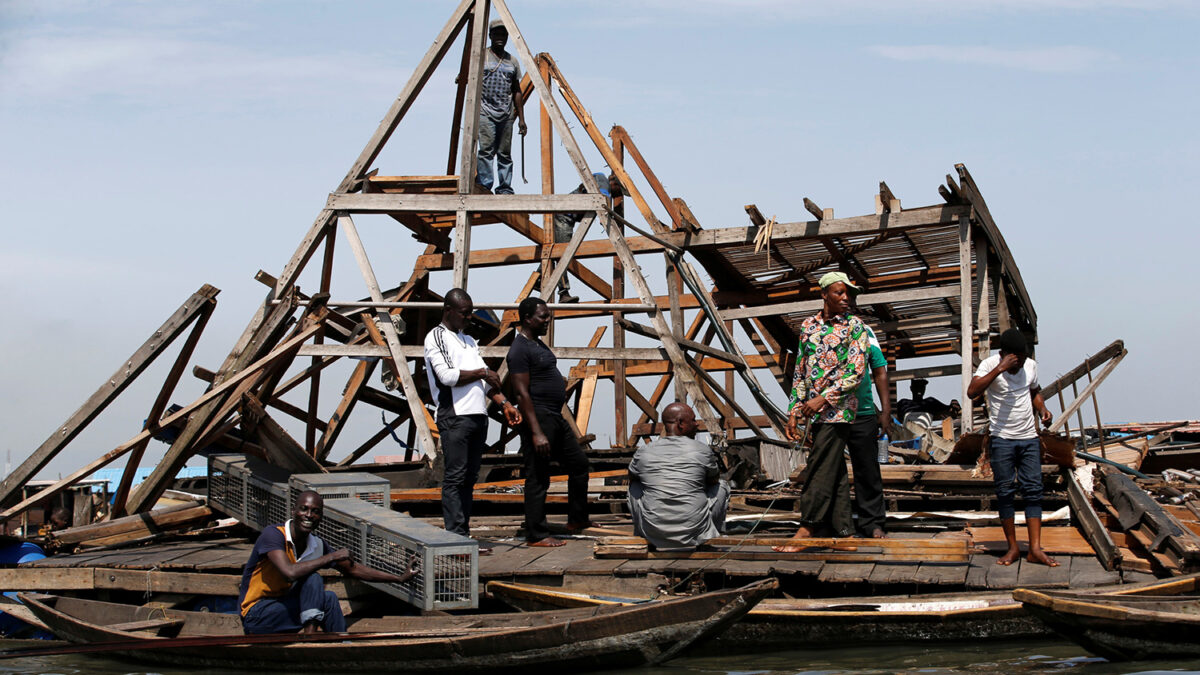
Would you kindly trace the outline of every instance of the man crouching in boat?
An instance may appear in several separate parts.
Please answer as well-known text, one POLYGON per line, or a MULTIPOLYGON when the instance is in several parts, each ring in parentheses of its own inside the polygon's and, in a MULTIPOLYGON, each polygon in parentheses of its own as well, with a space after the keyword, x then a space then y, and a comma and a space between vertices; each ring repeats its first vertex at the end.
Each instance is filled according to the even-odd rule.
POLYGON ((247 634, 268 633, 315 632, 318 625, 326 632, 345 632, 346 625, 336 594, 326 590, 318 570, 332 566, 350 577, 371 582, 401 583, 411 579, 418 571, 415 566, 400 576, 373 569, 352 561, 346 548, 326 553, 326 545, 314 532, 323 517, 323 498, 315 492, 306 490, 297 497, 291 520, 266 528, 259 537, 244 568, 239 600, 244 630, 247 634))

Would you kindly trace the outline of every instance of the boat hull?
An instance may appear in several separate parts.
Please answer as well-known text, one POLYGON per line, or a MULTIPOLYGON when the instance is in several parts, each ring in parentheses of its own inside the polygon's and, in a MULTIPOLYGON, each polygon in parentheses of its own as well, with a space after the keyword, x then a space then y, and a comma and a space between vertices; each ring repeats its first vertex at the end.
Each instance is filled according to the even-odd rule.
MULTIPOLYGON (((497 627, 472 630, 446 627, 447 637, 394 638, 381 633, 380 637, 348 634, 352 641, 307 641, 298 637, 292 642, 264 644, 212 644, 213 637, 171 639, 150 637, 129 642, 131 635, 78 620, 35 598, 24 599, 32 611, 62 638, 78 644, 116 643, 102 646, 107 654, 149 663, 218 668, 302 670, 306 671, 393 670, 398 668, 412 672, 437 672, 512 671, 529 667, 551 665, 581 670, 654 665, 673 658, 695 643, 706 641, 733 623, 778 586, 773 582, 759 582, 735 591, 707 594, 670 603, 630 607, 602 607, 566 620, 512 629, 497 627)), ((228 642, 237 636, 223 636, 228 642)))

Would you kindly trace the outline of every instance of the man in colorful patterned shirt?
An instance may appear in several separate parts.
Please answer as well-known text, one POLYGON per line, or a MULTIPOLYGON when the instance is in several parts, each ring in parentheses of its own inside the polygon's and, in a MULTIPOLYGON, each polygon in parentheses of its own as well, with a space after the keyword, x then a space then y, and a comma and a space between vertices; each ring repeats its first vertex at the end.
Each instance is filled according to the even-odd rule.
MULTIPOLYGON (((789 440, 798 441, 804 436, 800 428, 811 423, 812 448, 808 455, 806 483, 797 507, 801 514, 801 525, 795 538, 810 538, 820 529, 832 530, 834 536, 850 536, 854 531, 851 515, 848 475, 843 457, 859 405, 858 388, 867 371, 868 336, 865 324, 857 317, 849 313, 851 295, 860 291, 843 272, 830 272, 819 280, 824 305, 821 311, 805 320, 801 326, 795 378, 789 406, 789 420, 784 431, 789 440)), ((793 547, 780 547, 786 552, 793 547)))

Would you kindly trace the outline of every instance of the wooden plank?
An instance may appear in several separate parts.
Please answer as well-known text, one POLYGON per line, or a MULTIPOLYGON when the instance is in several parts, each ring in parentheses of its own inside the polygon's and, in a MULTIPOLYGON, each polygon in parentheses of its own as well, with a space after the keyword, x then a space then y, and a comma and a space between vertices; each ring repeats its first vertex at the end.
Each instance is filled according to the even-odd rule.
MULTIPOLYGON (((188 335, 146 416, 146 425, 151 420, 159 420, 169 405, 170 399, 191 358, 216 304, 215 298, 210 298, 203 305, 188 335)), ((125 514, 125 506, 133 481, 149 439, 131 448, 126 465, 114 494, 108 518, 119 517, 125 514)))
POLYGON ((205 284, 185 301, 82 405, 15 469, 0 484, 0 504, 10 503, 23 485, 39 471, 67 445, 145 370, 199 314, 208 308, 220 290, 205 284))
POLYGON ((856 583, 869 581, 874 570, 875 563, 859 563, 831 562, 824 565, 818 577, 819 581, 825 583, 856 583))
POLYGON ((1071 564, 1069 584, 1070 588, 1086 588, 1121 583, 1121 574, 1117 569, 1107 570, 1100 561, 1093 557, 1083 556, 1077 556, 1072 559, 1071 564))
POLYGON ((1018 586, 1034 588, 1068 588, 1070 579, 1070 566, 1074 556, 1061 556, 1058 560, 1059 566, 1055 567, 1023 561, 1018 577, 1018 586))
POLYGON ((476 0, 462 0, 452 14, 412 73, 404 88, 387 112, 339 187, 339 191, 349 190, 367 171, 433 73, 465 23, 472 14, 470 9, 476 0))
POLYGON ((481 579, 488 578, 521 576, 527 574, 523 570, 551 549, 544 547, 533 547, 525 546, 521 540, 513 542, 497 542, 493 544, 492 555, 479 556, 479 575, 481 579))
POLYGON ((919 568, 912 576, 912 582, 918 584, 950 585, 957 586, 964 585, 970 570, 970 564, 958 563, 922 562, 919 568))
POLYGON ((597 212, 607 208, 607 198, 597 193, 572 193, 548 195, 532 194, 476 194, 456 195, 422 194, 354 193, 347 194, 331 193, 327 199, 326 208, 335 212, 353 214, 394 213, 430 213, 466 211, 473 213, 511 212, 516 213, 552 213, 597 212))
POLYGON ((901 583, 909 583, 921 564, 917 562, 880 562, 875 564, 868 581, 874 585, 881 585, 901 583))
MULTIPOLYGON (((857 297, 856 302, 859 306, 921 300, 957 297, 962 290, 957 286, 945 286, 943 287, 931 287, 873 293, 865 293, 857 297)), ((721 310, 721 320, 734 320, 744 318, 769 316, 805 312, 814 312, 822 307, 823 301, 815 299, 803 301, 721 310)))
MULTIPOLYGON (((77 470, 68 476, 19 503, 0 513, 0 519, 9 518, 38 502, 60 492, 121 456, 140 441, 190 415, 230 389, 240 385, 247 378, 257 375, 259 371, 294 352, 301 342, 311 336, 320 326, 314 325, 296 337, 278 348, 268 356, 207 392, 191 404, 165 417, 157 423, 146 429, 109 453, 77 470)), ((136 511, 141 510, 130 505, 130 510, 136 511)), ((151 486, 150 491, 157 490, 151 486)), ((159 468, 164 465, 160 461, 159 468)))
POLYGON ((1121 560, 1121 555, 1110 534, 1095 509, 1090 496, 1085 493, 1080 485, 1073 469, 1064 469, 1062 473, 1067 484, 1068 499, 1073 520, 1078 526, 1105 570, 1115 570, 1121 560))
POLYGON ((992 568, 997 566, 995 563, 999 556, 978 553, 972 555, 969 562, 967 574, 964 583, 967 589, 985 589, 989 588, 987 581, 988 575, 992 568))
POLYGON ((66 567, 40 567, 20 566, 17 567, 0 568, 0 591, 39 591, 54 592, 84 590, 91 590, 95 588, 94 570, 66 567))
POLYGON ((61 530, 52 534, 52 538, 59 544, 77 543, 119 535, 127 535, 133 533, 142 536, 204 520, 212 515, 212 510, 207 506, 191 503, 120 518, 90 525, 61 530))
POLYGON ((1056 432, 1064 425, 1069 417, 1081 408, 1088 398, 1093 395, 1096 390, 1129 352, 1123 349, 1120 353, 1113 357, 1097 375, 1095 379, 1089 383, 1077 397, 1060 415, 1049 427, 1049 431, 1056 432))
MULTIPOLYGON (((422 404, 406 358, 403 356, 398 335, 392 322, 390 313, 385 310, 378 310, 377 314, 379 318, 380 327, 389 349, 391 365, 400 382, 410 408, 411 422, 415 426, 420 444, 427 461, 432 461, 438 451, 426 416, 428 412, 422 404)), ((339 216, 338 221, 346 235, 372 299, 377 302, 382 301, 383 296, 361 240, 350 216, 339 216)))
POLYGON ((973 350, 974 318, 972 310, 972 261, 971 220, 965 218, 960 220, 958 238, 960 323, 961 393, 960 399, 962 407, 961 428, 963 433, 969 433, 973 428, 973 403, 967 393, 974 371, 974 354, 973 350))
MULTIPOLYGON (((303 340, 299 335, 285 342, 286 348, 281 347, 271 351, 285 330, 296 306, 295 292, 290 289, 279 305, 264 305, 262 321, 255 319, 223 362, 214 380, 214 386, 205 396, 221 390, 228 380, 240 380, 253 363, 258 362, 252 369, 264 371, 284 358, 291 359, 296 349, 322 327, 317 323, 306 329, 303 340), (259 356, 269 351, 271 356, 260 360, 259 356)), ((128 512, 140 512, 150 509, 193 452, 193 443, 202 439, 214 416, 226 414, 220 401, 214 397, 190 414, 185 425, 150 475, 130 496, 126 507, 128 512)), ((236 387, 244 387, 243 383, 239 381, 236 387)))
POLYGON ((987 572, 987 577, 986 581, 988 589, 1008 589, 1017 588, 1020 569, 1024 564, 1023 555, 1010 565, 998 565, 993 562, 987 572))

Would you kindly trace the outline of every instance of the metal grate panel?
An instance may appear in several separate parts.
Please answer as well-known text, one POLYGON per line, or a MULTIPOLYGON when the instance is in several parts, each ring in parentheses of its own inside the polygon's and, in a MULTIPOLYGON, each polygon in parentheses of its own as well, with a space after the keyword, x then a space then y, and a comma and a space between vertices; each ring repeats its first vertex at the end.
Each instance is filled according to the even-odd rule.
POLYGON ((478 544, 473 540, 418 521, 406 515, 353 498, 326 500, 323 520, 316 533, 333 548, 348 548, 354 559, 370 567, 399 575, 405 572, 414 558, 419 560, 421 572, 404 584, 371 584, 376 587, 421 609, 434 610, 473 608, 478 607, 478 544))
POLYGON ((272 524, 281 523, 288 518, 288 493, 284 484, 289 476, 285 471, 254 458, 239 454, 214 454, 209 456, 209 502, 211 506, 249 526, 260 530, 272 524))
POLYGON ((386 509, 390 507, 390 484, 388 480, 372 474, 360 472, 322 474, 318 473, 293 474, 288 481, 289 489, 289 498, 288 507, 289 513, 299 494, 306 490, 316 491, 326 501, 333 499, 356 498, 386 509))

